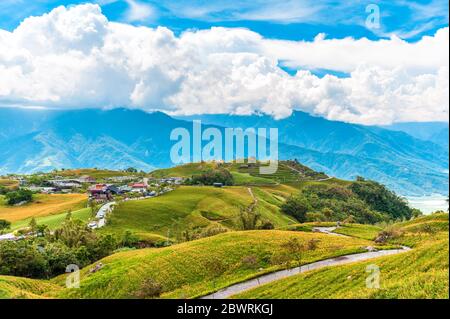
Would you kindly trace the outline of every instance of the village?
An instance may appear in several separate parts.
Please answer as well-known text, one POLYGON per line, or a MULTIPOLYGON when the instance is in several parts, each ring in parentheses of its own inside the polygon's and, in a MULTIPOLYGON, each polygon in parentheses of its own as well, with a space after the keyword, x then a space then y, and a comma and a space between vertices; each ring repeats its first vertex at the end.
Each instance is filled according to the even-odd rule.
MULTIPOLYGON (((88 175, 76 176, 66 176, 58 175, 57 172, 50 174, 46 173, 29 175, 10 175, 1 177, 3 181, 9 180, 18 184, 13 189, 26 191, 34 194, 43 194, 47 195, 58 194, 86 194, 86 207, 90 207, 96 211, 95 217, 90 220, 87 226, 92 229, 100 228, 106 225, 106 217, 114 208, 117 203, 134 200, 141 200, 158 196, 171 191, 185 182, 185 178, 179 177, 173 177, 159 178, 147 177, 142 174, 132 174, 101 177, 96 178, 88 175)), ((22 239, 28 236, 13 234, 14 233, 0 234, 0 240, 17 240, 22 239)), ((18 207, 28 204, 29 200, 21 200, 11 206, 18 207)))

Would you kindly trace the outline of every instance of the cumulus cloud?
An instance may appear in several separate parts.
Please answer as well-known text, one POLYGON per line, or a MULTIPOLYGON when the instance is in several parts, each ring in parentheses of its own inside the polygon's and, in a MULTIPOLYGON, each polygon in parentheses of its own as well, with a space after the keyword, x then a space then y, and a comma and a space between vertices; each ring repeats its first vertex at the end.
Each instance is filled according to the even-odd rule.
POLYGON ((159 110, 174 114, 225 113, 243 114, 264 113, 279 118, 287 117, 296 109, 333 119, 366 124, 381 124, 402 121, 448 120, 448 28, 441 29, 433 37, 425 37, 413 44, 394 37, 389 40, 372 41, 365 39, 327 39, 322 35, 309 42, 299 42, 264 39, 261 35, 245 29, 212 28, 208 30, 188 31, 177 37, 169 29, 162 27, 155 28, 139 27, 107 21, 97 5, 87 4, 68 8, 60 7, 43 16, 27 18, 14 32, 0 31, 0 105, 42 106, 54 108, 117 107, 139 108, 150 111, 159 110), (349 77, 341 78, 330 75, 319 77, 310 72, 316 69, 327 69, 349 73, 349 77), (293 77, 278 66, 281 62, 300 69, 293 77))

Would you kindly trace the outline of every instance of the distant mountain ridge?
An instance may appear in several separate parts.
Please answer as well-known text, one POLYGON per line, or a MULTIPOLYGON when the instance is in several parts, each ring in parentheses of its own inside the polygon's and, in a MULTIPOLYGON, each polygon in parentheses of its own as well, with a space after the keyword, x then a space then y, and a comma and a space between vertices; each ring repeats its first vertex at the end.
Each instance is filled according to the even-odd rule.
POLYGON ((174 142, 170 140, 170 131, 180 126, 192 131, 191 119, 201 119, 206 126, 225 127, 260 127, 264 128, 278 127, 280 159, 296 159, 314 169, 340 178, 353 179, 359 175, 382 182, 402 195, 420 195, 434 193, 446 194, 448 190, 448 149, 427 141, 420 140, 402 132, 396 132, 377 127, 371 127, 331 121, 296 111, 291 117, 277 121, 267 116, 204 115, 192 117, 174 118, 160 112, 148 113, 142 111, 123 109, 103 110, 91 109, 60 111, 13 109, 0 108, 0 174, 47 171, 57 168, 71 168, 92 167, 122 169, 131 166, 147 171, 174 165, 170 159, 170 150, 174 142))
POLYGON ((402 123, 397 123, 382 127, 391 130, 404 132, 418 139, 432 142, 441 146, 448 149, 449 145, 449 123, 445 122, 404 122, 402 123))

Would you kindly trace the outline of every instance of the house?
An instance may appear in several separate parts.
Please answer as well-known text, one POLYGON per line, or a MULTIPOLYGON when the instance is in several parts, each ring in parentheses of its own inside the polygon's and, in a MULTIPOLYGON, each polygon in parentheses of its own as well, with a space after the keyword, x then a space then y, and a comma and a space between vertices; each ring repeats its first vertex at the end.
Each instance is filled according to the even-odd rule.
POLYGON ((111 194, 118 195, 122 193, 122 192, 119 187, 118 187, 114 185, 108 185, 107 188, 111 193, 111 194))
POLYGON ((96 184, 96 185, 89 188, 88 193, 89 191, 89 196, 91 199, 100 200, 112 200, 112 194, 107 185, 105 184, 96 184))
POLYGON ((145 192, 147 188, 147 185, 144 183, 134 183, 130 185, 131 188, 133 192, 145 192))
POLYGON ((223 183, 213 183, 213 186, 216 187, 220 188, 224 186, 223 183))
POLYGON ((119 186, 118 189, 121 193, 125 193, 130 192, 133 190, 130 186, 126 185, 122 185, 124 186, 119 186))
POLYGON ((56 180, 51 180, 48 182, 57 188, 62 190, 63 189, 68 189, 79 188, 81 187, 81 183, 77 180, 71 179, 66 179, 58 180, 54 179, 56 180))
POLYGON ((78 178, 78 181, 81 183, 96 183, 96 179, 92 177, 85 175, 78 178))

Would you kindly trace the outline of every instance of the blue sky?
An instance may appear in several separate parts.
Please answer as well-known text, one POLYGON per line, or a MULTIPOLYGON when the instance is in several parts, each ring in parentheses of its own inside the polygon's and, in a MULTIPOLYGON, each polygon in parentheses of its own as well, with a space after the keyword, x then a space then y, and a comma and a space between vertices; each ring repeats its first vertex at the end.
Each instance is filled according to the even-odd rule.
POLYGON ((179 115, 222 113, 244 114, 263 113, 278 118, 287 117, 296 109, 333 120, 374 125, 416 121, 448 121, 449 71, 448 1, 438 0, 419 1, 399 0, 395 1, 277 0, 194 0, 188 1, 159 0, 93 0, 89 2, 78 0, 0 0, 0 105, 25 107, 70 108, 96 107, 101 108, 128 107, 179 115))
POLYGON ((393 34, 412 42, 418 40, 424 35, 432 35, 439 29, 448 25, 448 0, 414 1, 403 0, 397 1, 338 1, 326 0, 304 1, 287 0, 283 1, 237 0, 238 1, 220 0, 216 1, 208 0, 179 1, 167 0, 158 1, 144 0, 94 0, 90 1, 70 0, 1 0, 0 5, 0 28, 11 31, 26 17, 43 14, 60 5, 71 5, 89 2, 98 3, 109 20, 149 26, 166 26, 178 34, 187 29, 207 29, 212 26, 243 27, 257 32, 267 38, 295 40, 311 40, 320 32, 326 33, 328 38, 342 38, 350 36, 356 38, 366 37, 373 40, 388 37, 393 34), (369 29, 364 25, 367 17, 366 7, 370 4, 376 4, 380 10, 380 29, 369 29))

